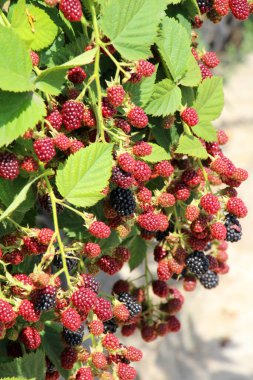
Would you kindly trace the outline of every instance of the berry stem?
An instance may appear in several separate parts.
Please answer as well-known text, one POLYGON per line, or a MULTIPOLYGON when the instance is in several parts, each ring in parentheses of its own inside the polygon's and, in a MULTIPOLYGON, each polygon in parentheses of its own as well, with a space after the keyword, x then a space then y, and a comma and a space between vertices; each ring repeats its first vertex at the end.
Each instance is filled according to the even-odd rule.
POLYGON ((55 232, 59 246, 60 251, 62 260, 63 267, 66 278, 67 283, 69 288, 71 288, 71 282, 67 266, 67 264, 64 250, 64 246, 61 239, 58 221, 57 210, 56 203, 56 199, 51 185, 49 180, 47 176, 45 176, 45 180, 48 190, 52 205, 53 219, 55 232))
POLYGON ((84 15, 82 15, 81 22, 82 27, 84 35, 88 38, 89 38, 87 28, 89 25, 88 21, 87 20, 84 15))
POLYGON ((206 183, 210 192, 212 193, 212 191, 209 180, 208 181, 208 176, 203 165, 200 158, 199 160, 198 158, 198 164, 201 169, 206 183))
POLYGON ((0 8, 0 24, 2 24, 4 26, 10 27, 11 25, 5 15, 4 13, 0 8))

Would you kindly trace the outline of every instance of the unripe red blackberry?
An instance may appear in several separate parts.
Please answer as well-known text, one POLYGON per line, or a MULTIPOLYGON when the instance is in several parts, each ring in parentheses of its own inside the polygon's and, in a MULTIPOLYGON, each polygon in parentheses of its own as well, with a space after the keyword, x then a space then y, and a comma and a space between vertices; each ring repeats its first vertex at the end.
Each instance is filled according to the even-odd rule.
POLYGON ((70 307, 62 312, 61 317, 61 321, 63 325, 63 326, 72 331, 77 331, 81 325, 81 320, 80 316, 76 310, 70 307))
POLYGON ((102 341, 102 346, 107 349, 110 350, 117 350, 119 348, 120 344, 118 339, 114 334, 110 333, 106 334, 102 341))
POLYGON ((184 109, 182 113, 181 114, 181 118, 187 125, 191 127, 197 125, 199 121, 198 115, 195 109, 190 107, 184 109))
POLYGON ((38 170, 38 163, 33 157, 27 156, 25 156, 21 164, 21 168, 26 171, 30 173, 35 172, 38 170))
POLYGON ((142 351, 132 346, 130 346, 127 348, 127 352, 126 357, 129 361, 133 362, 137 362, 141 360, 143 356, 143 355, 142 351))
POLYGON ((76 380, 92 380, 94 379, 92 375, 91 368, 89 367, 83 367, 79 369, 76 374, 75 379, 76 380))
POLYGON ((17 158, 14 154, 6 152, 7 153, 4 152, 0 153, 0 177, 11 180, 15 179, 18 176, 19 172, 19 163, 17 158))
POLYGON ((54 233, 54 231, 48 228, 44 228, 40 230, 39 231, 37 238, 39 242, 40 243, 45 245, 49 245, 50 242, 53 237, 54 233))
POLYGON ((169 290, 168 286, 166 282, 161 280, 154 280, 152 283, 152 287, 154 294, 158 296, 158 297, 165 298, 168 296, 169 290))
POLYGON ((16 315, 12 307, 9 303, 2 299, 0 299, 0 323, 5 324, 12 322, 15 319, 16 315))
POLYGON ((89 289, 84 287, 81 287, 72 294, 71 300, 73 304, 77 309, 81 311, 85 311, 88 314, 89 311, 95 306, 96 302, 96 293, 89 289))
POLYGON ((108 100, 114 107, 118 107, 123 103, 125 95, 125 92, 122 86, 120 85, 116 85, 108 88, 107 89, 107 96, 108 100))
POLYGON ((137 374, 135 369, 129 365, 124 363, 119 363, 118 366, 117 370, 117 374, 120 380, 133 380, 135 379, 137 374))
POLYGON ((140 157, 142 157, 150 155, 152 152, 152 146, 146 142, 144 141, 138 141, 140 142, 136 142, 132 149, 134 155, 140 157))
POLYGON ((213 5, 214 10, 220 15, 222 16, 226 16, 228 14, 229 10, 229 0, 214 0, 213 5))
POLYGON ((113 252, 113 257, 117 259, 123 263, 128 262, 131 256, 131 254, 128 248, 122 246, 118 246, 113 252))
POLYGON ((211 225, 211 234, 214 239, 223 240, 225 239, 227 234, 227 230, 225 226, 220 222, 217 222, 211 225))
POLYGON ((98 369, 102 369, 106 367, 107 365, 107 360, 105 356, 102 352, 95 352, 93 353, 92 354, 92 362, 94 366, 98 369))
POLYGON ((41 344, 41 338, 39 333, 35 328, 31 327, 25 327, 21 332, 19 339, 24 344, 27 349, 32 350, 36 350, 41 344))
POLYGON ((46 137, 45 138, 39 139, 35 141, 33 145, 34 149, 35 152, 40 161, 44 162, 48 162, 53 159, 56 154, 56 152, 54 146, 54 142, 52 138, 46 137))
POLYGON ((110 275, 113 275, 118 272, 122 268, 123 264, 122 262, 108 255, 103 255, 97 262, 97 264, 102 271, 110 275))
POLYGON ((133 324, 125 325, 123 326, 121 330, 121 334, 126 337, 128 337, 132 335, 133 335, 137 328, 137 325, 135 323, 131 323, 133 324))
POLYGON ((98 320, 93 320, 89 325, 89 329, 90 333, 96 336, 98 336, 102 334, 103 334, 104 330, 104 325, 102 321, 98 320))
POLYGON ((168 267, 171 273, 176 274, 181 274, 183 270, 184 266, 184 261, 183 263, 178 261, 176 258, 172 257, 168 259, 168 267))
POLYGON ((199 175, 196 170, 190 169, 188 169, 184 171, 182 175, 182 180, 187 186, 191 187, 195 187, 199 185, 201 181, 201 179, 199 175))
POLYGON ((110 320, 113 316, 112 309, 110 302, 108 300, 101 298, 97 298, 96 301, 95 308, 94 306, 93 311, 102 322, 110 320))
POLYGON ((141 187, 140 188, 140 189, 137 194, 137 199, 141 202, 150 204, 149 203, 151 202, 152 196, 152 191, 147 188, 143 186, 141 187))
POLYGON ((100 255, 101 251, 101 250, 100 246, 96 243, 89 242, 85 244, 83 250, 84 255, 90 258, 94 258, 100 255))
POLYGON ((86 126, 91 128, 96 126, 96 119, 93 111, 87 107, 85 105, 83 112, 83 124, 86 126))
POLYGON ((119 321, 124 321, 124 322, 128 320, 130 316, 130 313, 126 305, 122 304, 117 304, 113 309, 113 314, 115 318, 119 321))
POLYGON ((172 276, 172 272, 170 270, 168 265, 168 261, 166 257, 165 259, 163 259, 158 262, 157 275, 159 279, 165 281, 169 280, 172 276))
POLYGON ((30 322, 37 322, 40 318, 40 312, 36 310, 35 309, 33 303, 26 299, 23 299, 18 309, 18 315, 22 317, 23 317, 24 320, 30 322))
POLYGON ((240 20, 244 20, 248 19, 250 12, 250 8, 247 0, 229 0, 229 6, 234 17, 240 20))
POLYGON ((118 158, 117 159, 118 164, 122 170, 126 171, 124 172, 132 173, 134 170, 135 165, 135 161, 133 157, 128 153, 126 152, 127 153, 120 154, 118 158))
POLYGON ((148 118, 143 109, 139 107, 136 106, 130 110, 127 115, 127 118, 130 124, 135 127, 141 129, 145 128, 148 124, 148 118))
POLYGON ((164 248, 158 245, 158 246, 155 247, 154 252, 154 260, 157 262, 161 261, 163 259, 168 255, 168 251, 164 248))
POLYGON ((123 189, 127 189, 131 187, 132 186, 134 182, 134 178, 132 174, 124 171, 119 168, 120 167, 115 166, 114 168, 113 166, 111 181, 123 189))
POLYGON ((181 324, 179 320, 174 316, 169 316, 167 319, 167 323, 169 331, 170 332, 178 332, 180 330, 181 326, 181 324))
POLYGON ((201 70, 202 80, 208 79, 206 78, 211 78, 213 77, 213 73, 211 71, 207 66, 203 64, 199 64, 200 72, 201 70))
POLYGON ((64 151, 70 148, 72 142, 67 136, 62 133, 59 133, 54 139, 54 145, 59 149, 62 151, 64 151))
POLYGON ((174 168, 169 161, 163 160, 155 165, 154 170, 155 174, 157 174, 162 177, 168 177, 172 175, 174 171, 174 168))
POLYGON ((186 207, 185 214, 185 218, 189 221, 193 221, 197 219, 199 215, 200 211, 198 207, 193 205, 189 205, 186 207))
POLYGON ((85 79, 87 75, 85 71, 79 66, 73 68, 68 71, 68 75, 67 76, 69 80, 70 81, 75 84, 81 84, 85 79))
POLYGON ((191 276, 186 276, 183 281, 183 287, 185 291, 194 291, 196 287, 197 283, 197 281, 195 277, 191 276))
POLYGON ((221 208, 219 200, 217 197, 210 193, 207 194, 201 197, 200 204, 203 209, 209 214, 217 214, 217 213, 220 209, 221 208))
POLYGON ((160 219, 158 214, 154 214, 153 212, 149 212, 139 215, 137 221, 141 228, 142 228, 148 231, 158 231, 160 228, 160 219))
POLYGON ((137 75, 145 77, 149 77, 152 76, 155 71, 155 66, 151 63, 147 61, 143 60, 139 60, 137 63, 136 67, 137 69, 137 75))
POLYGON ((145 182, 149 180, 151 176, 151 170, 147 163, 146 163, 142 161, 135 161, 135 165, 133 173, 136 180, 143 182, 145 182))
POLYGON ((247 208, 244 203, 241 199, 236 197, 233 197, 229 199, 227 203, 226 208, 229 213, 234 215, 239 218, 243 218, 247 216, 248 211, 247 208))
POLYGON ((30 56, 32 61, 32 65, 34 66, 38 66, 40 61, 39 55, 35 52, 34 51, 30 51, 30 56))
POLYGON ((76 351, 75 348, 71 347, 67 347, 62 351, 61 356, 61 365, 63 369, 68 370, 72 369, 74 365, 77 360, 78 356, 76 351))
POLYGON ((154 341, 157 337, 157 333, 155 328, 154 326, 144 325, 141 329, 141 335, 142 339, 146 342, 150 342, 154 341))
POLYGON ((191 193, 188 187, 188 186, 183 183, 177 183, 175 187, 175 192, 174 194, 176 199, 180 201, 185 201, 190 198, 191 193))
POLYGON ((215 52, 208 52, 204 54, 201 59, 204 64, 208 67, 210 68, 214 68, 219 65, 220 62, 215 52))
POLYGON ((116 109, 109 101, 108 97, 104 97, 102 100, 102 114, 104 118, 111 118, 118 113, 116 109))
POLYGON ((124 133, 128 135, 131 131, 131 127, 127 121, 123 119, 119 118, 120 119, 116 119, 115 118, 114 123, 116 127, 121 129, 124 133))
POLYGON ((58 132, 61 128, 62 124, 62 116, 59 110, 54 110, 51 114, 46 117, 46 120, 48 120, 53 128, 57 130, 58 132))
POLYGON ((110 229, 105 223, 97 221, 95 221, 90 225, 89 229, 89 233, 94 236, 98 238, 104 239, 109 237, 111 232, 110 229))
POLYGON ((62 115, 62 121, 68 131, 72 131, 77 129, 81 127, 82 123, 84 110, 84 106, 83 103, 72 100, 71 100, 64 102, 61 113, 62 115))
POLYGON ((112 293, 114 293, 118 295, 122 293, 128 292, 129 290, 129 283, 127 281, 123 280, 119 280, 115 282, 112 289, 112 293))
POLYGON ((59 8, 64 15, 66 19, 72 22, 76 22, 81 20, 82 14, 82 8, 81 4, 79 0, 60 0, 59 8))

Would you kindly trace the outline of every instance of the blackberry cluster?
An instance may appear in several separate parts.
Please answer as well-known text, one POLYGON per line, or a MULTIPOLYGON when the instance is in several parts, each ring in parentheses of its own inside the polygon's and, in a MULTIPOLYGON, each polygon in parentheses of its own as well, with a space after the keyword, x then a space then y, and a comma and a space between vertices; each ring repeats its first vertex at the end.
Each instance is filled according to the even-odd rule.
MULTIPOLYGON (((67 256, 70 256, 66 258, 67 267, 69 272, 70 272, 75 269, 76 269, 78 264, 78 260, 77 259, 73 253, 66 253, 67 256), (72 257, 74 258, 69 258, 72 257)), ((58 269, 62 269, 63 267, 62 258, 60 254, 56 255, 55 254, 53 261, 53 265, 58 269)))
POLYGON ((77 346, 81 344, 83 339, 84 333, 84 327, 82 324, 78 330, 74 332, 64 327, 62 335, 64 340, 68 345, 73 346, 77 346))
POLYGON ((118 298, 119 301, 125 304, 130 313, 130 316, 133 317, 141 313, 142 309, 141 305, 136 302, 136 301, 130 294, 126 293, 121 293, 118 298))
POLYGON ((203 252, 201 251, 195 251, 189 255, 186 259, 186 264, 190 272, 199 276, 204 274, 208 271, 209 267, 209 262, 207 258, 203 252))
POLYGON ((133 214, 135 210, 136 206, 136 204, 132 191, 128 189, 123 189, 118 187, 111 192, 110 197, 110 202, 112 206, 117 212, 119 215, 123 216, 127 216, 133 214))
POLYGON ((209 0, 197 0, 198 5, 200 10, 202 14, 206 13, 209 9, 211 5, 211 1, 209 0))
POLYGON ((218 285, 219 281, 218 275, 212 271, 208 270, 207 272, 199 277, 200 282, 206 289, 210 289, 214 288, 218 285))
POLYGON ((235 216, 231 214, 227 214, 225 218, 225 226, 227 230, 226 240, 230 242, 236 242, 240 240, 242 236, 242 228, 240 223, 236 216, 235 216))
POLYGON ((35 309, 38 311, 45 311, 49 310, 55 306, 56 300, 56 289, 50 286, 47 287, 38 291, 37 295, 36 293, 35 304, 35 309))
POLYGON ((115 333, 117 330, 118 326, 115 321, 114 319, 109 319, 111 320, 106 321, 103 323, 104 327, 104 331, 105 335, 107 333, 115 333))

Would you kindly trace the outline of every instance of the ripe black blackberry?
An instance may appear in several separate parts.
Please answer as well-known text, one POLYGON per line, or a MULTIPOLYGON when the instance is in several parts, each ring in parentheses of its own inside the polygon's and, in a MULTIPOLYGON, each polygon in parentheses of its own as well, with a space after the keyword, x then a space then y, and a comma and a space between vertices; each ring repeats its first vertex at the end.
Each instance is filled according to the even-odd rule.
POLYGON ((142 308, 140 304, 136 302, 136 301, 130 294, 126 293, 122 293, 118 296, 118 300, 123 303, 125 304, 130 313, 130 316, 133 317, 140 313, 142 310, 142 308))
POLYGON ((197 0, 198 5, 200 10, 202 14, 206 13, 209 9, 211 5, 211 1, 209 0, 197 0))
POLYGON ((210 289, 214 288, 218 285, 219 281, 218 275, 212 271, 208 270, 207 272, 199 277, 200 282, 206 289, 210 289))
POLYGON ((190 272, 199 276, 204 274, 205 273, 206 273, 209 268, 209 263, 208 259, 202 251, 195 251, 189 255, 188 256, 186 259, 186 265, 190 272))
POLYGON ((78 330, 74 332, 64 327, 63 330, 62 335, 64 340, 68 345, 72 346, 76 346, 81 345, 83 339, 84 333, 84 327, 85 326, 81 325, 78 330))
POLYGON ((49 285, 44 288, 37 291, 35 295, 34 301, 35 309, 39 311, 46 311, 54 307, 56 302, 56 289, 52 286, 49 285))
POLYGON ((118 187, 111 192, 110 197, 110 202, 112 207, 117 211, 118 215, 125 216, 130 215, 135 212, 136 204, 135 199, 134 199, 132 191, 128 189, 123 189, 118 187))
MULTIPOLYGON (((51 200, 49 194, 38 195, 38 201, 42 209, 46 211, 47 213, 51 214, 52 212, 52 205, 51 200)), ((57 213, 61 213, 64 209, 65 208, 61 205, 57 203, 56 205, 57 211, 57 213)), ((62 198, 61 196, 59 197, 57 192, 55 192, 55 194, 57 197, 58 198, 62 198)))
MULTIPOLYGON (((69 272, 77 268, 78 262, 77 258, 76 257, 73 253, 66 253, 66 256, 70 256, 66 258, 67 267, 69 272)), ((58 269, 62 269, 63 267, 62 258, 60 254, 56 255, 55 254, 53 261, 53 265, 58 269)))
POLYGON ((227 230, 226 241, 232 242, 236 242, 240 240, 242 236, 242 228, 240 223, 236 216, 235 216, 231 214, 227 214, 225 218, 225 226, 227 230))
POLYGON ((107 333, 115 333, 117 330, 118 326, 114 319, 110 319, 110 320, 103 322, 104 327, 104 331, 105 335, 107 333))

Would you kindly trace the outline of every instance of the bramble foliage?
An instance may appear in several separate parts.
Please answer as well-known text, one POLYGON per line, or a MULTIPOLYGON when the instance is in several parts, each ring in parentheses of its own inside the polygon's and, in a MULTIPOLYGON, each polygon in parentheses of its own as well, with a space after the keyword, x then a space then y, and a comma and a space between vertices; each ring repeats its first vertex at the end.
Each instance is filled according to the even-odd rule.
POLYGON ((0 375, 2 379, 19 379, 56 380, 60 377, 77 380, 108 379, 131 380, 136 378, 136 371, 131 363, 142 359, 142 352, 137 348, 121 344, 117 329, 126 337, 139 330, 146 343, 179 330, 180 323, 176 315, 182 308, 184 297, 174 284, 181 283, 185 291, 193 291, 198 284, 208 289, 216 287, 220 276, 228 272, 227 242, 236 242, 242 237, 242 229, 239 220, 247 215, 247 208, 237 194, 237 188, 249 177, 246 171, 235 166, 221 149, 229 140, 224 130, 217 131, 212 122, 221 115, 224 101, 222 78, 215 75, 215 67, 220 63, 217 54, 199 49, 197 29, 201 27, 205 17, 216 23, 230 12, 241 21, 248 18, 253 6, 245 0, 83 0, 20 0, 11 2, 3 0, 0 4, 0 182, 0 346, 1 352, 0 375), (112 276, 128 264, 131 271, 139 267, 138 281, 121 279, 115 282, 111 294, 105 294, 96 276, 100 271, 112 276), (152 258, 148 253, 152 248, 154 253, 152 258))

